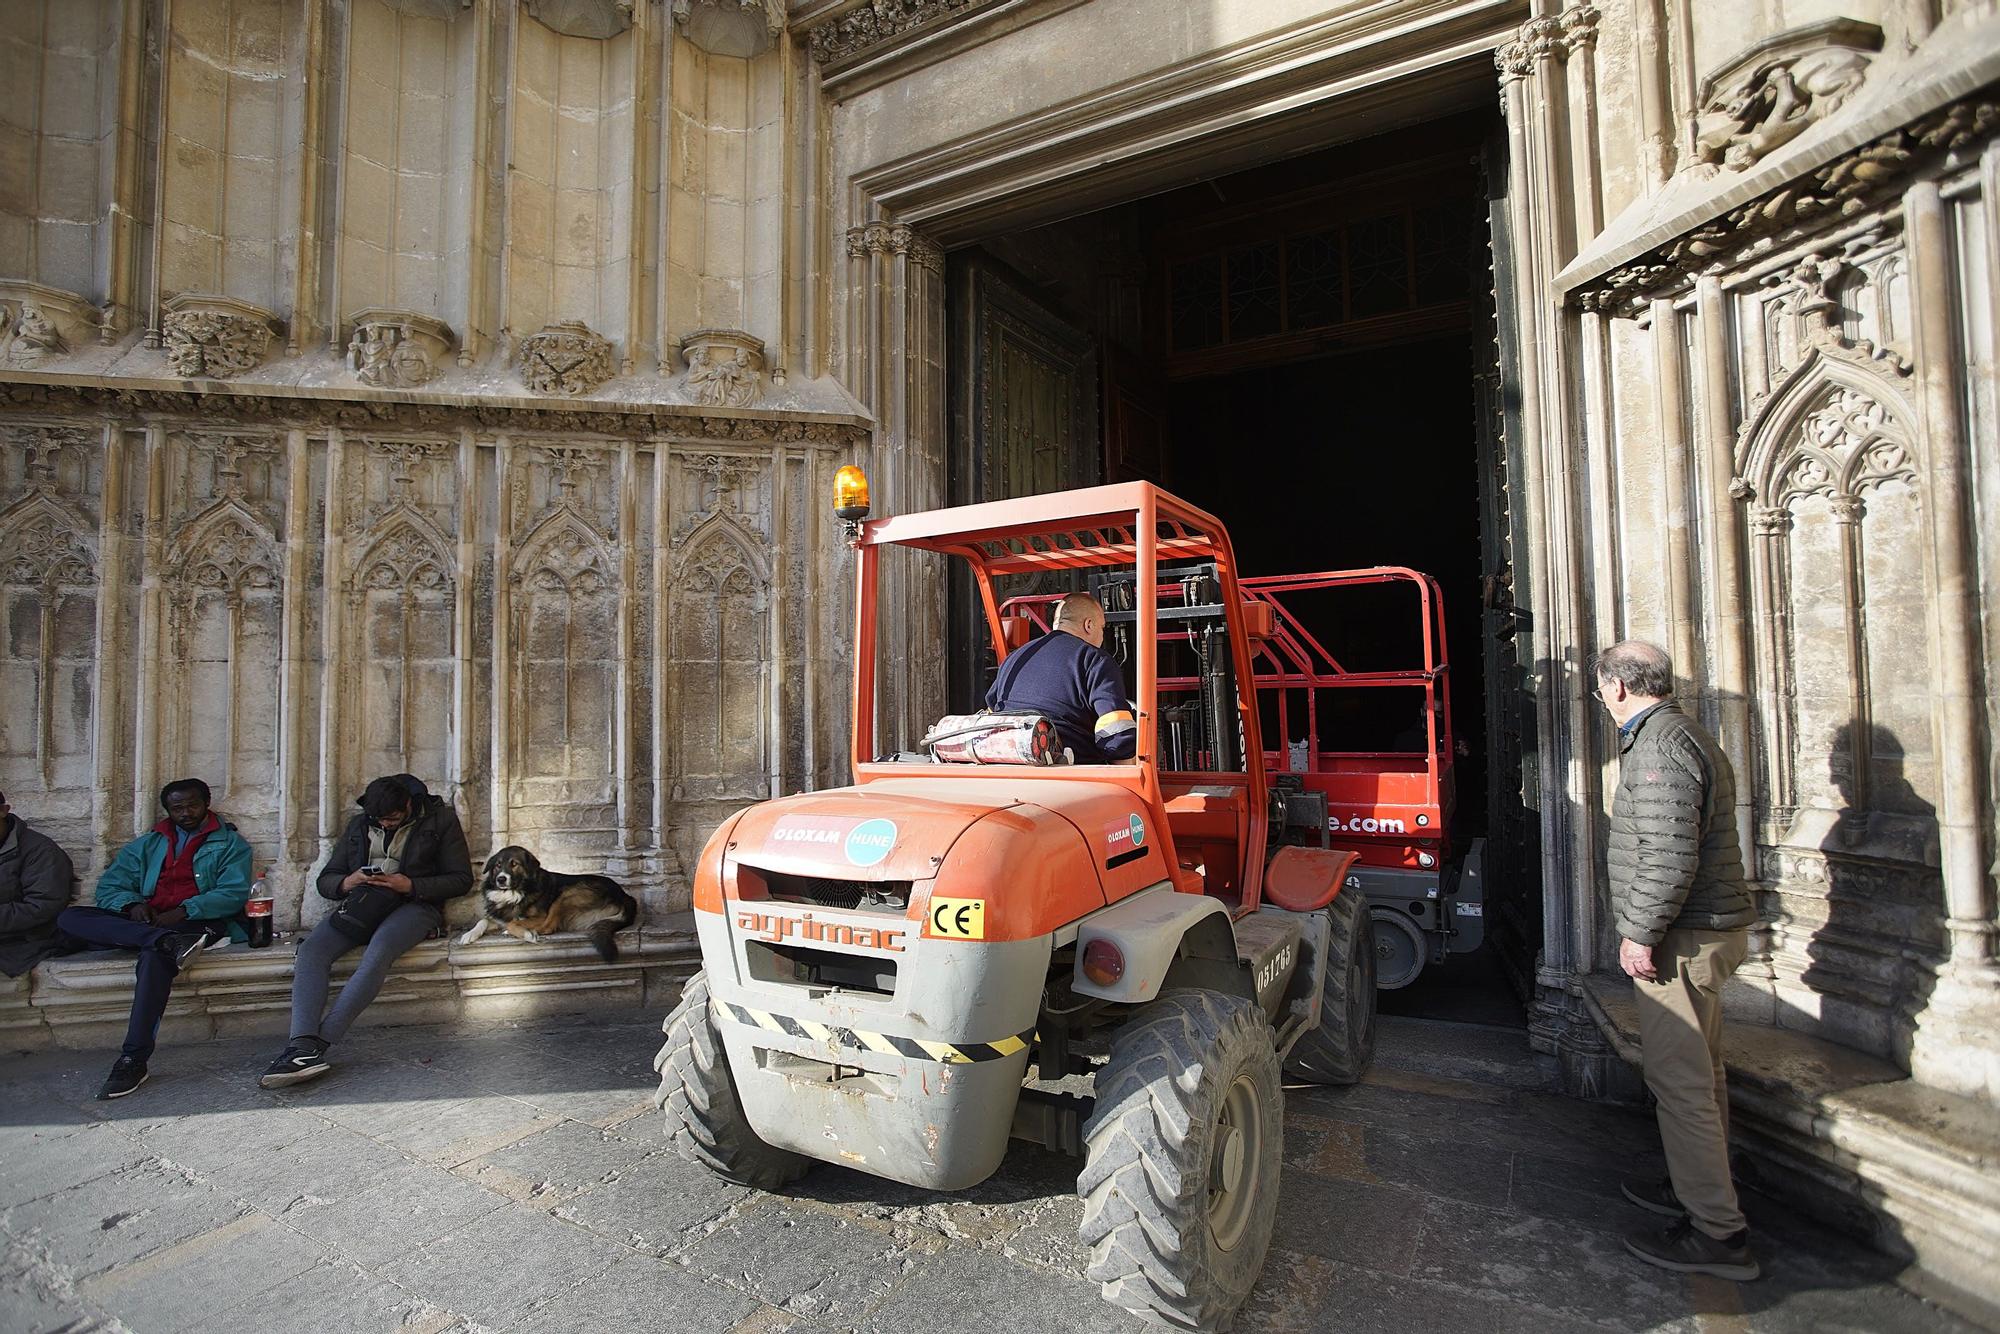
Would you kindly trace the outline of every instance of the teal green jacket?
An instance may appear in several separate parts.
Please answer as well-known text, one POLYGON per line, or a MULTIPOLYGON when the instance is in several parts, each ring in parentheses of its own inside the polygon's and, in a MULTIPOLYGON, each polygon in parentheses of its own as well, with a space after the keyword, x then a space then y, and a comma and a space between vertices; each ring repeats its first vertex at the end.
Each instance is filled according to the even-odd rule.
MULTIPOLYGON (((248 935, 237 918, 247 902, 252 881, 252 855, 250 846, 236 831, 235 826, 225 821, 194 852, 193 871, 198 891, 183 904, 189 918, 227 923, 232 938, 241 944, 248 935)), ((150 897, 156 885, 168 851, 168 837, 154 829, 125 845, 99 879, 95 897, 98 908, 119 912, 150 897)))

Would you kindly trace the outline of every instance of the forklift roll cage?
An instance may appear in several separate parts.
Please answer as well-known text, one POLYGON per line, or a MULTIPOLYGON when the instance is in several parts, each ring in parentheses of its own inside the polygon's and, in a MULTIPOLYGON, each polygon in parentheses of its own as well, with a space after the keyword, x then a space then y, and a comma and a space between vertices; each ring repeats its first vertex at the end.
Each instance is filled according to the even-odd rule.
MULTIPOLYGON (((1134 571, 1136 724, 1138 736, 1135 762, 1009 769, 1010 782, 1086 778, 1124 786, 1168 819, 1158 822, 1168 867, 1180 865, 1174 840, 1176 798, 1190 798, 1198 788, 1243 788, 1240 854, 1268 845, 1268 787, 1254 691, 1236 691, 1246 761, 1243 771, 1160 771, 1159 576, 1163 563, 1210 562, 1219 585, 1237 681, 1250 677, 1253 652, 1241 609, 1246 601, 1225 527, 1212 516, 1148 482, 1129 482, 865 521, 853 541, 857 554, 856 670, 851 701, 853 778, 857 785, 909 776, 908 765, 879 761, 875 722, 880 552, 894 545, 963 559, 971 569, 995 653, 1003 661, 1010 650, 993 582, 1000 577, 1125 567, 1134 571)), ((1264 857, 1243 854, 1234 871, 1235 916, 1253 910, 1262 900, 1264 857)), ((925 777, 991 777, 991 770, 938 766, 925 777)), ((1183 876, 1179 888, 1202 893, 1199 877, 1183 876)))

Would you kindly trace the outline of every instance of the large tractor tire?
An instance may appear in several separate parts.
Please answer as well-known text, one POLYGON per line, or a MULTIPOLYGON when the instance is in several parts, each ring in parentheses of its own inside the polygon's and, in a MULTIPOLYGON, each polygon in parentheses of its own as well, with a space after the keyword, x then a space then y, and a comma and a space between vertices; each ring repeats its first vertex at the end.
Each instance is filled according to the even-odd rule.
POLYGON ((1277 1206, 1284 1112, 1282 1085, 1273 1034, 1261 1011, 1243 999, 1208 991, 1175 989, 1146 1006, 1114 1036, 1108 1062, 1095 1076, 1095 1106, 1084 1127, 1086 1162, 1077 1184, 1084 1208, 1079 1237, 1090 1249, 1089 1273, 1108 1301, 1157 1323, 1190 1330, 1223 1330, 1252 1291, 1268 1250, 1277 1206))
POLYGON ((661 1079, 653 1101, 664 1112, 669 1140, 681 1156, 705 1166, 731 1182, 767 1190, 779 1189, 802 1176, 812 1161, 802 1155, 770 1145, 757 1136, 744 1113, 724 1051, 711 1018, 709 993, 705 973, 697 971, 685 985, 681 1001, 662 1025, 667 1038, 653 1064, 661 1079))
POLYGON ((1293 1077, 1311 1083, 1338 1085, 1358 1083, 1371 1061, 1375 1043, 1377 1000, 1377 960, 1372 921, 1365 895, 1344 887, 1329 906, 1331 921, 1329 954, 1322 984, 1320 1025, 1300 1036, 1285 1061, 1284 1070, 1293 1077))

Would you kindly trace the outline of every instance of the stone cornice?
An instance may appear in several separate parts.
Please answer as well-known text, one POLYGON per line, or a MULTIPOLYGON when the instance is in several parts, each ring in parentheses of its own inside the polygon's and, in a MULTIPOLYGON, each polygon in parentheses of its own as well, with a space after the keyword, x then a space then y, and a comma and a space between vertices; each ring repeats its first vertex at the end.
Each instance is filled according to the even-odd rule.
POLYGON ((852 448, 867 442, 871 428, 864 418, 826 414, 771 414, 713 409, 692 411, 656 405, 578 405, 572 408, 507 407, 489 402, 445 403, 285 396, 159 388, 116 387, 0 379, 0 410, 64 416, 196 417, 216 426, 253 425, 266 429, 335 427, 359 431, 441 431, 472 427, 488 431, 629 437, 636 435, 742 442, 790 443, 827 448, 852 448))
POLYGON ((1005 0, 858 0, 818 19, 802 31, 815 61, 823 67, 837 67, 865 53, 876 53, 890 44, 911 40, 1000 4, 1005 0))
POLYGON ((1571 288, 1568 300, 1580 309, 1617 312, 1652 295, 1685 287, 1701 272, 1724 269, 1766 238, 1851 214, 1892 196, 1919 174, 1952 153, 1964 151, 2000 133, 2000 84, 1995 84, 1876 137, 1691 228, 1640 255, 1571 288))

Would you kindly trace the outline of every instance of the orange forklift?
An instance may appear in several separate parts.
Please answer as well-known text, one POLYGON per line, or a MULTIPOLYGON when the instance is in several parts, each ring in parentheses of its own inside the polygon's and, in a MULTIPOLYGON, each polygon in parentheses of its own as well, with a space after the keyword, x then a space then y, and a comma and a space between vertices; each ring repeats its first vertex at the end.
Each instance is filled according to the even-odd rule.
MULTIPOLYGON (((1224 527, 1210 515, 1145 482, 867 520, 866 478, 843 468, 834 497, 858 558, 851 785, 757 804, 726 819, 701 854, 692 891, 703 965, 666 1022, 658 1096, 674 1146, 731 1181, 776 1189, 821 1160, 938 1191, 962 1190, 992 1174, 1013 1138, 1077 1155, 1089 1273, 1111 1303, 1178 1329, 1224 1329, 1256 1283, 1273 1230, 1284 1124, 1281 1074, 1329 1085, 1359 1080, 1374 1050, 1376 957, 1365 896, 1349 887, 1356 850, 1330 847, 1326 823, 1268 777, 1254 663, 1281 628, 1271 602, 1245 590, 1224 527), (1059 747, 941 745, 959 726, 918 737, 879 737, 877 600, 885 561, 940 558, 968 565, 998 658, 1026 644, 1036 617, 1009 594, 1082 579, 1098 590, 1132 690, 1139 744, 1130 763, 1069 763, 1059 747)), ((1046 738, 1046 720, 992 719, 1046 738)))

